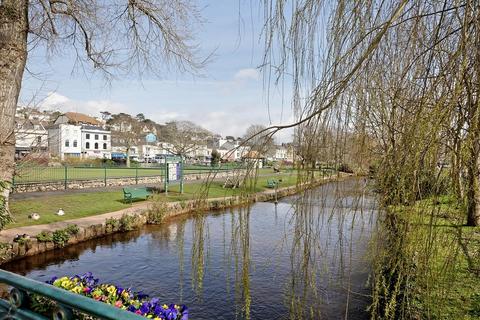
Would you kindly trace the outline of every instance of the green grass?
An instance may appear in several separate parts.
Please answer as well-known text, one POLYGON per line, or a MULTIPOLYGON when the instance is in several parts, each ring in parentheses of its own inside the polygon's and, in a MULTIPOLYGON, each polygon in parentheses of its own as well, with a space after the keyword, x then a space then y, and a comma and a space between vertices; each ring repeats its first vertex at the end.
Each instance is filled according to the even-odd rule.
MULTIPOLYGON (((6 229, 29 225, 45 224, 106 213, 116 211, 131 206, 123 203, 123 194, 121 190, 113 191, 90 193, 76 193, 21 200, 11 200, 10 207, 15 222, 7 225, 6 229), (28 218, 29 214, 35 212, 40 215, 40 219, 36 221, 28 218), (63 216, 58 216, 55 214, 60 207, 67 213, 63 216)), ((170 186, 168 195, 162 194, 161 197, 165 197, 167 201, 174 201, 189 200, 195 198, 202 189, 202 184, 198 183, 186 183, 184 187, 184 194, 179 194, 179 185, 174 185, 170 186)), ((259 176, 255 188, 249 189, 249 192, 257 192, 266 190, 267 180, 273 178, 282 180, 280 187, 290 186, 295 184, 297 180, 295 173, 285 173, 268 176, 259 176)), ((223 183, 215 181, 211 183, 208 192, 208 198, 214 198, 225 197, 239 194, 246 191, 239 189, 233 189, 223 188, 223 183)))
MULTIPOLYGON (((66 174, 68 180, 87 180, 104 179, 106 173, 107 178, 128 178, 141 177, 156 176, 163 175, 163 170, 160 168, 107 168, 80 168, 68 167, 66 174)), ((32 183, 51 182, 64 181, 65 177, 65 167, 26 167, 19 169, 15 178, 15 183, 32 183)))
MULTIPOLYGON (((89 180, 104 179, 106 174, 106 179, 119 178, 131 178, 140 177, 163 176, 165 171, 162 167, 150 168, 137 168, 113 167, 109 168, 73 167, 68 167, 65 173, 65 167, 33 167, 25 166, 17 168, 17 174, 15 177, 15 183, 20 184, 56 182, 64 181, 66 176, 68 181, 81 180, 89 180)), ((189 165, 185 167, 184 172, 185 175, 229 170, 235 167, 232 165, 223 164, 221 167, 213 168, 206 166, 201 166, 189 165)), ((258 170, 259 175, 272 174, 273 168, 263 168, 258 170)), ((282 169, 282 173, 291 173, 296 171, 291 169, 282 169)), ((235 164, 236 168, 239 165, 235 164)))
POLYGON ((402 271, 408 279, 408 289, 405 293, 410 301, 409 312, 412 318, 439 319, 480 319, 480 273, 480 250, 480 228, 469 227, 465 226, 465 211, 461 203, 448 196, 443 196, 435 199, 429 199, 418 201, 415 205, 408 207, 399 206, 391 208, 399 219, 399 230, 402 230, 402 225, 406 227, 401 240, 401 252, 394 252, 393 248, 388 248, 387 261, 397 261, 394 257, 403 256, 402 263, 396 265, 405 265, 407 269, 402 271))

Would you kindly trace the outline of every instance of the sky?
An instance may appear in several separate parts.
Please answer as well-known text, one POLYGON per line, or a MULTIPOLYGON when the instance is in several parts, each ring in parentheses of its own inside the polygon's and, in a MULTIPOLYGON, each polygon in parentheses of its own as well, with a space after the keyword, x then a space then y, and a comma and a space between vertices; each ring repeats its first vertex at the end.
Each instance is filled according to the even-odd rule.
MULTIPOLYGON (((135 115, 141 112, 147 117, 159 123, 175 120, 190 120, 216 133, 238 137, 243 136, 250 124, 278 124, 291 122, 293 117, 290 105, 290 92, 272 86, 266 91, 264 77, 258 68, 261 63, 263 51, 263 43, 260 37, 263 15, 262 9, 254 1, 240 0, 198 0, 204 24, 196 32, 196 40, 200 49, 200 55, 206 56, 213 52, 213 58, 201 72, 201 77, 170 72, 159 78, 150 77, 142 78, 118 78, 107 84, 104 79, 73 71, 73 55, 66 54, 46 59, 44 50, 34 50, 29 53, 28 68, 29 72, 25 74, 20 99, 20 105, 34 104, 42 109, 81 112, 96 116, 102 111, 108 110, 113 113, 123 112, 135 115)), ((291 142, 291 131, 283 131, 276 136, 277 142, 291 142)))

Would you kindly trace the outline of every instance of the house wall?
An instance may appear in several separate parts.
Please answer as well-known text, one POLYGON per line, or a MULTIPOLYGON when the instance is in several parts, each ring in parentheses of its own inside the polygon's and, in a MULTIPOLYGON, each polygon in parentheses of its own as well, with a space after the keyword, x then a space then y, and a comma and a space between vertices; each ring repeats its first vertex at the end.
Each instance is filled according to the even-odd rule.
POLYGON ((79 126, 67 124, 60 124, 59 127, 59 132, 60 152, 60 156, 63 161, 67 156, 73 157, 80 157, 81 153, 81 127, 79 126))
POLYGON ((99 129, 83 128, 81 129, 82 143, 82 156, 86 158, 99 158, 110 159, 112 150, 111 143, 111 133, 110 131, 99 129))

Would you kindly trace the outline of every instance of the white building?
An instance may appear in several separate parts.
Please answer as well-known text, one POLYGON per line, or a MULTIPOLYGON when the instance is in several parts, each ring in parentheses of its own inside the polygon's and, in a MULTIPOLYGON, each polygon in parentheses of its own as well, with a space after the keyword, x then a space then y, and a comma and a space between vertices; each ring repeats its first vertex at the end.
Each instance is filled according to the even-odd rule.
POLYGON ((286 147, 282 146, 277 146, 275 152, 273 159, 273 160, 278 161, 287 161, 288 157, 288 150, 286 147))
POLYGON ((110 159, 112 150, 111 147, 111 132, 107 130, 100 127, 92 126, 87 126, 85 125, 81 127, 82 137, 82 157, 91 158, 95 158, 110 159))
POLYGON ((58 124, 48 129, 48 145, 49 151, 52 155, 59 156, 63 160, 67 157, 81 157, 82 152, 81 143, 82 138, 81 131, 81 126, 70 124, 58 124))
POLYGON ((42 123, 42 121, 29 119, 22 119, 16 118, 15 137, 15 153, 16 157, 22 157, 32 152, 43 152, 47 150, 48 146, 48 131, 45 129, 46 123, 42 123))
POLYGON ((152 144, 147 144, 143 145, 139 145, 138 148, 138 154, 140 158, 148 162, 153 161, 154 158, 155 160, 155 156, 162 153, 163 148, 160 146, 152 144))
POLYGON ((101 123, 96 119, 80 113, 67 112, 56 119, 53 126, 48 129, 48 140, 49 150, 52 155, 58 156, 63 160, 67 157, 98 158, 111 159, 111 132, 101 127, 101 123))

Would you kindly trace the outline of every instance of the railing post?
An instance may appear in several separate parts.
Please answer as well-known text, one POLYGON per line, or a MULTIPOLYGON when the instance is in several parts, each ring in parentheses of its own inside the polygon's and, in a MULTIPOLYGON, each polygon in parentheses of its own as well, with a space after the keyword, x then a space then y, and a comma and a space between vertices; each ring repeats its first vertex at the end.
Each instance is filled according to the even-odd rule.
POLYGON ((138 167, 136 167, 135 170, 135 179, 137 185, 138 183, 138 167))
POLYGON ((64 171, 64 187, 66 191, 67 188, 67 183, 68 175, 68 171, 67 166, 63 167, 65 168, 64 171))
POLYGON ((107 184, 107 169, 105 165, 104 170, 104 185, 106 188, 107 184))
POLYGON ((166 158, 165 161, 165 168, 164 183, 165 195, 168 195, 168 164, 166 158))
POLYGON ((184 187, 183 170, 183 157, 181 157, 180 166, 180 193, 183 194, 184 192, 184 187))

